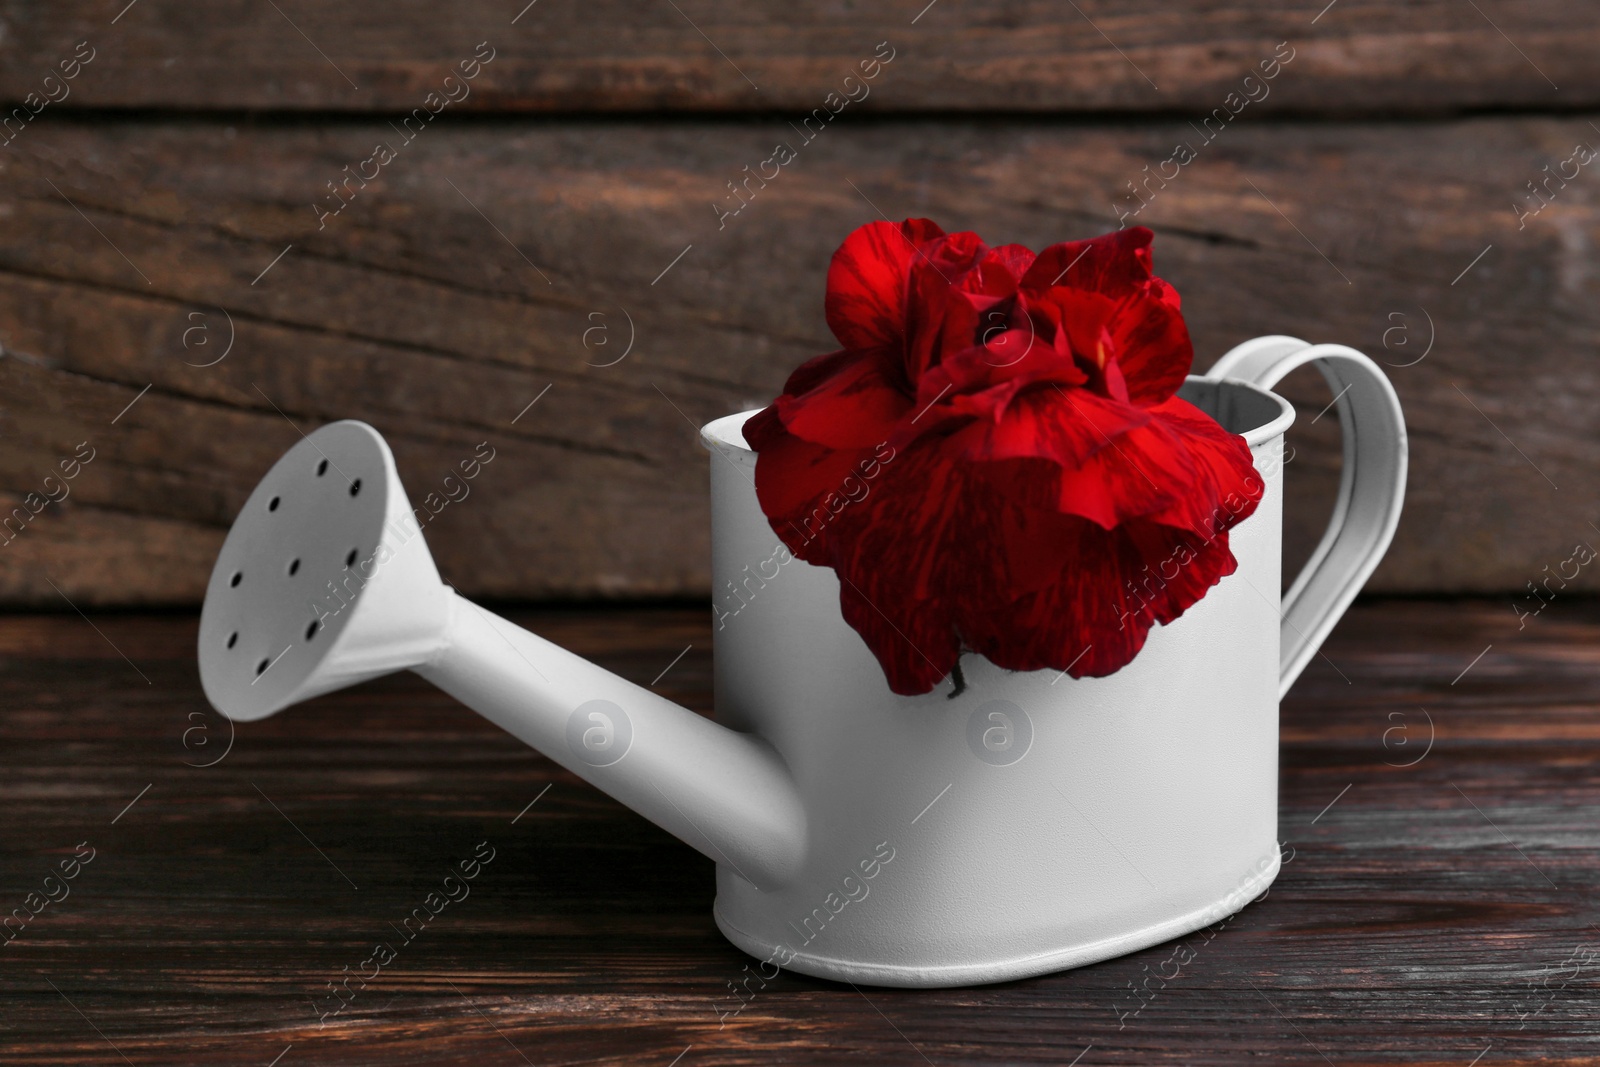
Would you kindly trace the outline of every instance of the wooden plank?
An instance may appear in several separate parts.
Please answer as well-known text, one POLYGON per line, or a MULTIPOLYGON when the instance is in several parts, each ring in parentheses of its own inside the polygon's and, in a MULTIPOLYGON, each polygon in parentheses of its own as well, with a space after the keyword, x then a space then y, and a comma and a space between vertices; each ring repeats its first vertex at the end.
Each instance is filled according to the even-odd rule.
MULTIPOLYGON (((1129 986, 1163 970, 1177 942, 1079 970, 1000 986, 920 992, 852 988, 784 973, 737 1011, 728 987, 751 961, 720 938, 712 923, 709 862, 411 677, 382 680, 240 728, 220 761, 228 726, 207 709, 194 678, 192 616, 95 616, 0 617, 0 794, 8 813, 4 890, 17 902, 81 840, 97 850, 67 899, 48 908, 6 947, 0 986, 7 1004, 0 1045, 11 1064, 203 1064, 344 1062, 354 1064, 531 1063, 830 1064, 1079 1064, 1468 1063, 1593 1063, 1600 1051, 1591 1021, 1595 963, 1565 964, 1576 947, 1596 947, 1595 850, 1599 608, 1569 601, 1517 633, 1499 602, 1373 601, 1359 604, 1284 704, 1280 836, 1295 851, 1269 894, 1219 929, 1185 939, 1196 958, 1134 1016, 1129 986), (345 1011, 321 1024, 314 1004, 454 863, 483 840, 496 850, 468 899, 450 907, 345 1011), (1495 649, 1462 677, 1461 668, 1488 643, 1495 649), (1431 709, 1437 735, 1427 734, 1417 705, 1431 709)), ((701 709, 710 705, 710 616, 701 608, 541 611, 518 620, 644 684, 692 643, 658 688, 701 709)))
MULTIPOLYGON (((379 120, 302 127, 159 121, 60 123, 13 145, 0 173, 0 436, 0 490, 21 496, 83 441, 99 450, 63 503, 0 553, 0 592, 13 603, 57 603, 45 573, 78 603, 194 602, 218 538, 261 472, 303 432, 337 417, 365 418, 391 437, 410 493, 420 497, 484 440, 498 452, 470 496, 427 529, 447 579, 472 595, 493 598, 706 595, 705 466, 693 428, 708 418, 764 403, 801 359, 832 346, 819 312, 826 261, 843 234, 874 217, 919 214, 1035 246, 1110 230, 1137 204, 1125 185, 1187 138, 1200 154, 1130 220, 1155 226, 1157 269, 1183 292, 1201 369, 1238 340, 1279 331, 1355 344, 1388 364, 1411 423, 1413 454, 1407 518, 1374 586, 1391 591, 1524 591, 1596 535, 1600 431, 1593 417, 1600 225, 1586 170, 1523 221, 1511 207, 1524 183, 1566 160, 1589 128, 1584 120, 1489 118, 1440 123, 1241 124, 1207 145, 1181 120, 1126 127, 977 120, 841 126, 804 144, 783 121, 678 125, 514 122, 430 129, 320 227, 313 199, 388 130, 379 120), (719 227, 717 196, 782 138, 798 143, 798 158, 719 227), (83 568, 71 554, 98 541, 110 566, 83 568), (149 572, 120 579, 125 560, 147 560, 149 572)), ((1321 381, 1290 381, 1303 412, 1290 471, 1290 556, 1308 552, 1337 478, 1337 431, 1321 381)), ((1591 567, 1569 589, 1596 588, 1591 567)))
POLYGON ((1038 0, 973 5, 907 0, 887 5, 808 3, 764 7, 598 0, 577 4, 465 1, 452 6, 449 19, 422 3, 317 5, 301 0, 270 4, 223 0, 197 9, 178 0, 147 0, 94 7, 9 1, 0 6, 0 96, 10 103, 51 93, 70 108, 291 109, 409 113, 485 41, 490 60, 451 109, 495 112, 688 111, 811 112, 833 91, 862 92, 842 83, 886 41, 893 60, 859 105, 871 111, 1211 111, 1285 41, 1296 56, 1257 109, 1288 112, 1431 111, 1481 107, 1591 108, 1600 98, 1600 73, 1593 62, 1600 28, 1579 0, 1503 0, 1487 6, 1428 0, 1400 5, 1361 0, 1286 6, 1262 0, 1056 4, 1038 0), (70 84, 45 84, 43 79, 84 40, 93 59, 70 84))

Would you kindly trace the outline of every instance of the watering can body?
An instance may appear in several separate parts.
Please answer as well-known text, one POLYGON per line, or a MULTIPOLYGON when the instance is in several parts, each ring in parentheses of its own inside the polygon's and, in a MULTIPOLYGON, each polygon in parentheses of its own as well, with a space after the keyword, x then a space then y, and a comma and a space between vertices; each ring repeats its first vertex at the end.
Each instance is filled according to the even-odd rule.
MULTIPOLYGON (((202 676, 214 705, 237 718, 257 717, 334 687, 407 666, 717 860, 716 923, 732 942, 770 967, 859 983, 927 988, 1001 981, 1092 963, 1216 923, 1264 891, 1277 873, 1277 713, 1279 696, 1308 661, 1384 552, 1399 516, 1407 448, 1398 402, 1378 367, 1351 349, 1270 336, 1233 349, 1206 378, 1191 378, 1181 394, 1247 440, 1266 488, 1256 511, 1229 536, 1239 567, 1176 621, 1153 630, 1139 656, 1109 678, 1074 679, 1058 671, 1006 672, 973 655, 964 662, 966 689, 906 697, 891 692, 874 657, 841 616, 835 574, 789 557, 761 513, 753 487, 754 459, 739 431, 750 412, 715 421, 702 430, 711 465, 716 723, 680 708, 470 604, 439 583, 419 536, 403 537, 410 515, 386 448, 369 428, 335 423, 320 447, 387 487, 381 509, 331 535, 310 523, 274 543, 269 518, 237 523, 214 572, 201 634, 202 676), (1317 364, 1340 392, 1346 463, 1332 527, 1300 578, 1280 597, 1284 441, 1294 410, 1268 388, 1305 363, 1317 364), (247 606, 232 579, 272 543, 278 555, 319 552, 342 536, 391 549, 342 610, 323 616, 301 659, 245 679, 298 620, 292 598, 247 606), (238 656, 242 621, 280 613, 293 625, 272 623, 238 656)), ((304 489, 343 498, 294 472, 317 457, 290 452, 246 504, 246 512, 304 489)))

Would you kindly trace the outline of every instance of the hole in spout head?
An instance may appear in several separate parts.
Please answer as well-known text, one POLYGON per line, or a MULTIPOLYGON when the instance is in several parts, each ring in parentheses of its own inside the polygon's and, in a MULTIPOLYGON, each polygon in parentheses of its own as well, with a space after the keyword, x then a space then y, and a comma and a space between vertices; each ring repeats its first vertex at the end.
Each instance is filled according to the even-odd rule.
POLYGON ((354 497, 358 495, 360 491, 362 482, 361 479, 357 478, 352 483, 349 490, 350 497, 354 497))
POLYGON ((278 510, 281 498, 275 495, 269 502, 268 507, 269 512, 278 510))
POLYGON ((288 566, 288 574, 293 577, 297 572, 300 566, 300 559, 295 557, 288 566))
POLYGON ((242 578, 242 572, 238 571, 235 571, 230 580, 230 587, 238 587, 242 578))
POLYGON ((259 676, 264 673, 264 672, 270 664, 270 659, 264 657, 258 664, 256 670, 256 675, 259 676))
POLYGON ((227 649, 232 649, 236 645, 238 638, 238 632, 233 632, 229 637, 226 643, 227 649))
POLYGON ((325 457, 318 464, 316 468, 316 474, 319 478, 324 475, 329 465, 328 461, 325 457))
POLYGON ((350 549, 345 558, 345 566, 347 569, 353 566, 358 556, 358 550, 355 548, 350 549))
POLYGON ((307 627, 305 633, 305 639, 309 641, 313 638, 320 628, 320 620, 312 620, 307 627))

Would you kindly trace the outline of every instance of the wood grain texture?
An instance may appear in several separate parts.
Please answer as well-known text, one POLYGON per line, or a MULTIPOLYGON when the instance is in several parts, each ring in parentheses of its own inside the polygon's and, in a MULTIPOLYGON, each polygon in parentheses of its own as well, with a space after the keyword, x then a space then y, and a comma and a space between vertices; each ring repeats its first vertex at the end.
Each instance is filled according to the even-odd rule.
MULTIPOLYGON (((1388 365, 1412 429, 1412 472, 1405 521, 1373 587, 1393 591, 1518 591, 1554 570, 1600 522, 1600 425, 1596 422, 1600 215, 1587 170, 1525 221, 1511 208, 1520 188, 1593 131, 1585 120, 1502 118, 1436 123, 1276 124, 1241 119, 1209 144, 1180 120, 1128 126, 986 120, 840 124, 805 144, 786 123, 460 121, 426 130, 336 215, 319 218, 311 205, 327 183, 394 133, 384 121, 243 125, 182 121, 59 122, 31 129, 0 157, 0 488, 15 502, 82 444, 97 450, 63 503, 50 505, 0 551, 0 597, 11 603, 198 603, 220 536, 258 477, 300 434, 336 417, 364 418, 390 437, 410 494, 419 500, 483 440, 498 451, 463 502, 449 506, 427 528, 447 581, 487 598, 703 595, 707 593, 706 454, 694 435, 702 420, 765 403, 799 361, 832 347, 821 314, 822 281, 830 252, 849 229, 880 216, 921 215, 1032 247, 1109 230, 1136 204, 1124 186, 1186 138, 1200 153, 1131 220, 1156 228, 1156 268, 1182 291, 1201 369, 1238 340, 1278 331, 1357 345, 1388 365), (718 194, 783 139, 797 144, 799 157, 719 228, 718 194)), ((1314 371, 1287 385, 1302 410, 1289 471, 1291 559, 1313 543, 1337 479, 1337 425, 1314 371)), ((1590 567, 1564 592, 1597 587, 1590 567)))
POLYGON ((410 112, 482 41, 496 54, 460 107, 497 113, 686 110, 809 112, 885 40, 898 57, 863 105, 875 111, 1209 111, 1281 42, 1291 42, 1298 56, 1263 107, 1306 112, 1436 111, 1484 107, 1590 108, 1600 101, 1600 27, 1580 0, 1504 0, 1478 5, 1436 0, 1397 4, 1360 0, 1284 5, 1264 0, 1147 0, 1058 4, 1037 0, 729 5, 602 0, 580 3, 465 0, 446 9, 423 2, 326 4, 226 0, 197 7, 177 0, 140 0, 117 17, 122 4, 72 5, 9 0, 0 5, 0 98, 20 103, 81 40, 96 51, 60 107, 410 112))
MULTIPOLYGON (((1600 732, 1600 604, 1570 600, 1520 631, 1500 603, 1372 601, 1356 607, 1284 704, 1280 836, 1293 853, 1271 892, 1219 929, 1185 938, 1197 957, 1135 1014, 1129 986, 1165 969, 1178 942, 1075 971, 992 987, 921 992, 853 988, 785 973, 737 1012, 728 987, 751 961, 721 939, 711 920, 711 864, 409 675, 369 684, 240 728, 224 757, 228 726, 207 709, 195 679, 193 617, 105 615, 0 618, 0 800, 7 814, 0 890, 12 908, 81 841, 97 850, 71 887, 0 950, 0 1055, 8 1064, 339 1063, 393 1067, 461 1062, 723 1065, 800 1064, 1187 1064, 1469 1064, 1588 1064, 1600 1061, 1595 1020, 1600 732), (455 864, 485 840, 496 851, 466 900, 448 907, 343 1013, 318 1025, 326 981, 357 965, 455 864)), ((644 684, 693 644, 657 688, 703 711, 710 703, 710 615, 696 609, 541 611, 518 620, 644 684)))

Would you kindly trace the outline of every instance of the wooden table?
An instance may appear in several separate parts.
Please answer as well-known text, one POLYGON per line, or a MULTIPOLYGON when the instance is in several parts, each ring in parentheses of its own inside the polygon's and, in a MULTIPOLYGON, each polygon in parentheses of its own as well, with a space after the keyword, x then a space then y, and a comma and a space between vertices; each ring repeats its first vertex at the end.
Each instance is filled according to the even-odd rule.
MULTIPOLYGON (((1505 602, 1376 601, 1359 604, 1283 706, 1281 836, 1291 857, 1270 894, 1221 926, 1184 939, 1194 958, 1172 979, 1177 942, 1080 970, 1000 986, 927 992, 856 988, 784 974, 746 1003, 729 992, 748 961, 711 923, 711 863, 410 676, 389 678, 237 730, 210 712, 196 683, 193 616, 14 616, 0 620, 1 909, 23 908, 31 893, 60 893, 0 948, 0 1063, 11 1064, 562 1064, 949 1064, 1600 1063, 1600 909, 1592 895, 1600 865, 1600 606, 1556 603, 1522 630, 1505 602), (464 899, 447 905, 341 1012, 326 983, 356 970, 460 860, 493 852, 464 899), (70 882, 46 881, 75 851, 92 857, 70 882)), ((525 612, 518 620, 644 684, 684 650, 656 688, 701 710, 710 704, 710 615, 695 607, 525 612)))

